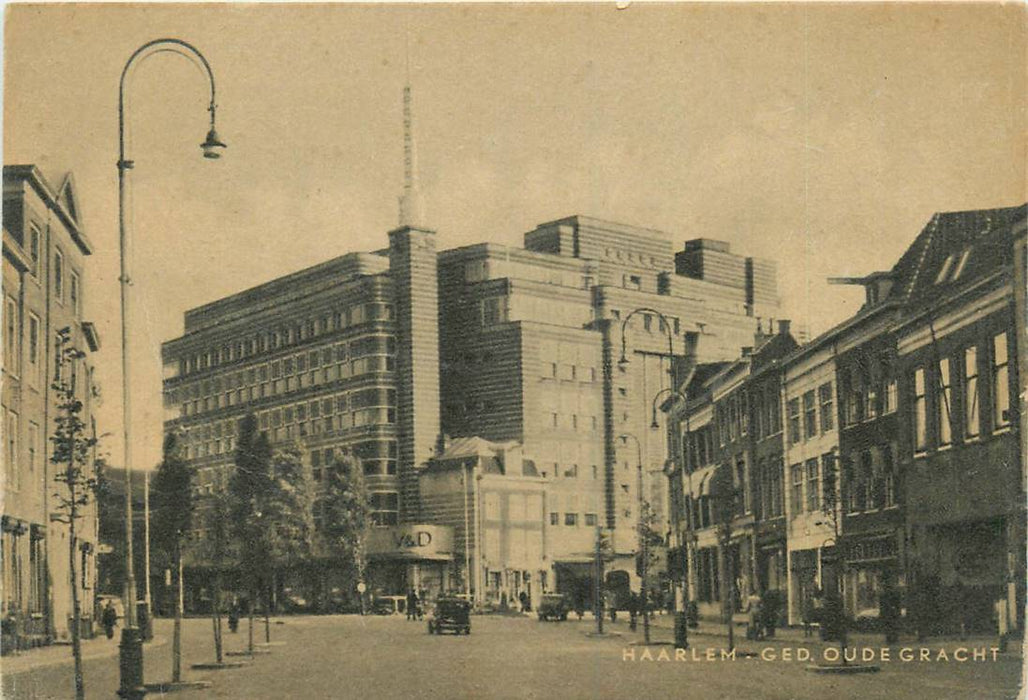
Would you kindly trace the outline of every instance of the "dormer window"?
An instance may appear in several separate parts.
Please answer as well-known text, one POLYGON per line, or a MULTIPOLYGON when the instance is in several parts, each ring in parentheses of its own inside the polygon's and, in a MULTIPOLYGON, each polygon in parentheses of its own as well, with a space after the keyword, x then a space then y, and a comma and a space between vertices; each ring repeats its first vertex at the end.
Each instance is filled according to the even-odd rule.
POLYGON ((969 247, 963 251, 957 264, 950 281, 956 281, 961 275, 967 263, 971 250, 969 247))
POLYGON ((955 254, 951 254, 946 259, 941 268, 935 281, 936 285, 943 283, 946 279, 954 262, 955 254))
POLYGON ((967 248, 960 253, 954 253, 949 255, 944 262, 935 281, 936 285, 957 281, 962 273, 966 265, 970 255, 971 249, 967 248))

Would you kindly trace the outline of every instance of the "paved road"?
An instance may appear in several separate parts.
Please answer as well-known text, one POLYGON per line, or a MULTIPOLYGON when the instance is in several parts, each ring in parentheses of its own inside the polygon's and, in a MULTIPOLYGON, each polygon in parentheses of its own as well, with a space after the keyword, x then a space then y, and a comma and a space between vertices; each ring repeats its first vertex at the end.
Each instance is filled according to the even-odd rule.
MULTIPOLYGON (((829 676, 806 673, 803 663, 753 659, 660 661, 662 649, 674 657, 671 647, 650 647, 650 661, 622 622, 613 627, 624 636, 599 639, 585 636, 593 627, 592 622, 540 623, 532 618, 473 617, 471 636, 428 636, 424 623, 407 622, 400 617, 291 617, 272 627, 273 640, 283 642, 245 668, 215 671, 188 671, 187 678, 214 681, 209 690, 176 692, 176 699, 217 698, 252 700, 267 698, 365 698, 374 699, 541 698, 596 699, 634 697, 663 698, 697 697, 738 700, 743 698, 840 700, 845 698, 1000 699, 1017 698, 1021 658, 1002 654, 997 660, 957 662, 893 661, 881 664, 882 672, 871 675, 829 676)), ((73 698, 71 663, 4 676, 2 684, 3 698, 73 698)), ((86 686, 88 698, 114 698, 117 684, 117 655, 86 661, 86 686)), ((205 620, 187 620, 185 644, 187 663, 211 660, 210 623, 205 620)), ((166 681, 170 674, 170 644, 146 650, 146 682, 166 681)), ((718 638, 696 637, 694 651, 702 658, 708 645, 719 658, 718 638)), ((245 645, 245 621, 239 634, 225 636, 230 649, 241 649, 245 645)), ((170 623, 158 620, 158 635, 170 637, 170 623)), ((778 656, 787 647, 774 645, 778 656)), ((667 637, 661 629, 654 638, 667 637)))

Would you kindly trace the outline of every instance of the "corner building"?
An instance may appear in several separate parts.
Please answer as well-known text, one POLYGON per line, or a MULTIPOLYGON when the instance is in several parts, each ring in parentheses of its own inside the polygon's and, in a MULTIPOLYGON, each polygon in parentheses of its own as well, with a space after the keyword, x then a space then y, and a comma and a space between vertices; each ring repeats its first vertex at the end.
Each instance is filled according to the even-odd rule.
MULTIPOLYGON (((349 448, 363 463, 376 527, 397 527, 398 538, 375 537, 372 590, 396 594, 408 587, 450 589, 466 580, 479 601, 552 591, 591 592, 591 560, 599 525, 613 532, 617 568, 634 580, 639 457, 645 474, 643 495, 666 521, 666 432, 650 427, 655 418, 663 426, 664 414, 652 408, 687 355, 685 335, 703 329, 703 358, 727 357, 751 341, 760 316, 773 316, 777 303, 772 266, 731 254, 726 243, 705 240, 691 243, 675 260, 669 241, 660 232, 575 216, 540 226, 525 236, 525 249, 486 243, 436 253, 434 232, 408 224, 390 232, 388 250, 346 255, 186 312, 184 335, 164 344, 166 430, 181 430, 200 496, 228 487, 239 420, 252 411, 274 444, 295 439, 306 450, 315 480, 323 479, 336 451, 349 448), (543 533, 544 547, 527 570, 483 549, 476 559, 460 531, 444 553, 436 545, 454 534, 448 530, 419 561, 417 548, 389 542, 419 542, 418 523, 437 528, 447 521, 436 509, 438 483, 430 499, 421 499, 420 476, 435 456, 448 460, 448 439, 464 437, 503 445, 508 458, 502 473, 535 484, 545 502, 525 528, 543 533), (712 281, 688 261, 712 252, 735 265, 712 281), (746 272, 756 267, 767 272, 763 278, 746 272)), ((462 531, 463 518, 444 526, 462 531)))
MULTIPOLYGON (((486 602, 556 590, 591 603, 595 586, 593 561, 598 527, 612 538, 614 554, 605 583, 625 582, 638 589, 635 565, 639 495, 638 469, 642 467, 642 498, 654 507, 660 532, 666 532, 668 515, 665 465, 670 459, 664 413, 655 409, 677 384, 673 379, 698 357, 705 360, 733 357, 740 346, 751 345, 759 317, 771 318, 778 310, 773 264, 732 254, 727 243, 703 239, 691 241, 676 255, 662 232, 575 215, 539 226, 525 235, 523 248, 484 243, 446 251, 439 254, 441 427, 447 437, 478 437, 494 443, 516 442, 521 448, 521 464, 505 463, 504 474, 513 480, 538 479, 542 484, 542 535, 541 570, 526 570, 491 556, 488 546, 456 559, 455 570, 469 565, 475 570, 460 579, 485 583, 477 599, 486 602), (687 342, 700 332, 704 342, 687 342)), ((457 550, 464 541, 460 516, 454 522, 457 550)), ((658 570, 651 581, 665 579, 658 570)), ((520 545, 502 546, 519 552, 520 545)))

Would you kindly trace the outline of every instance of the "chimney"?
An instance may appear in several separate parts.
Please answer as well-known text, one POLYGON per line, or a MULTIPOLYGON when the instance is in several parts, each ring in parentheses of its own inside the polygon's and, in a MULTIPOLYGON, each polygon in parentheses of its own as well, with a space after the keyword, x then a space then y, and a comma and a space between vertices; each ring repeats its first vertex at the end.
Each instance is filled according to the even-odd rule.
POLYGON ((791 320, 780 320, 777 322, 778 326, 778 335, 790 335, 791 320))

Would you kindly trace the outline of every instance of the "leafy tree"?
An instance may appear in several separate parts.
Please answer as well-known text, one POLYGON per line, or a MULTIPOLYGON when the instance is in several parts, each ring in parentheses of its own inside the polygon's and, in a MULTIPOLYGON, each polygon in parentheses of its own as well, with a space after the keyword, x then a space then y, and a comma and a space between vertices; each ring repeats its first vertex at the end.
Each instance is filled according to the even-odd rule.
POLYGON ((270 552, 269 529, 271 519, 265 517, 273 487, 271 468, 271 448, 266 436, 259 432, 255 416, 251 412, 241 421, 235 457, 235 470, 230 480, 229 487, 232 538, 238 545, 240 571, 249 588, 248 612, 249 630, 248 650, 253 651, 253 625, 254 603, 267 573, 267 565, 270 552))
POLYGON ((276 566, 291 566, 305 562, 312 556, 314 547, 314 486, 310 466, 305 464, 301 450, 293 443, 275 451, 272 458, 272 481, 267 503, 267 516, 269 520, 269 534, 270 558, 276 566))
POLYGON ((64 487, 54 494, 58 501, 56 519, 69 526, 69 565, 72 601, 72 619, 71 630, 74 664, 76 699, 81 700, 85 697, 80 632, 81 605, 77 577, 76 556, 78 548, 77 521, 83 517, 83 508, 88 505, 94 496, 97 483, 91 457, 96 438, 86 432, 86 426, 82 419, 83 403, 78 397, 78 364, 86 355, 71 344, 70 328, 63 328, 57 334, 58 355, 56 376, 51 386, 57 398, 57 410, 55 433, 50 438, 53 447, 51 461, 58 468, 53 479, 64 487))
POLYGON ((183 540, 192 523, 193 503, 191 484, 192 476, 191 471, 181 455, 176 433, 168 433, 165 438, 163 448, 163 460, 153 481, 151 492, 153 531, 152 543, 157 552, 176 571, 177 585, 173 640, 172 683, 181 682, 181 623, 183 612, 183 540))
POLYGON ((366 537, 371 523, 371 508, 360 462, 348 452, 336 457, 333 467, 329 470, 322 504, 324 525, 322 535, 327 552, 340 563, 345 583, 344 590, 355 591, 358 583, 365 581, 367 566, 366 537))
POLYGON ((283 570, 298 569, 310 563, 314 552, 314 485, 310 467, 303 458, 303 453, 296 444, 288 444, 274 451, 271 461, 271 477, 261 521, 266 538, 267 550, 266 566, 269 570, 264 582, 265 638, 270 642, 270 628, 269 613, 271 605, 271 592, 275 589, 277 573, 283 570))
POLYGON ((232 557, 231 516, 231 500, 228 494, 218 491, 202 500, 203 509, 198 509, 198 515, 206 532, 206 537, 194 545, 193 552, 197 559, 208 563, 211 571, 210 581, 212 589, 212 623, 216 662, 223 663, 223 654, 221 612, 221 574, 232 557))

